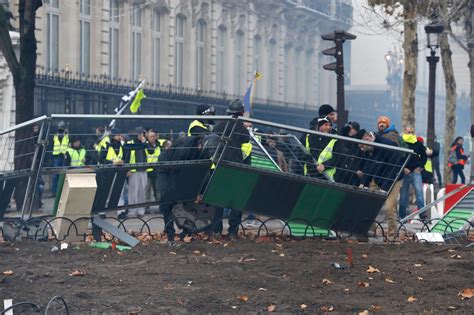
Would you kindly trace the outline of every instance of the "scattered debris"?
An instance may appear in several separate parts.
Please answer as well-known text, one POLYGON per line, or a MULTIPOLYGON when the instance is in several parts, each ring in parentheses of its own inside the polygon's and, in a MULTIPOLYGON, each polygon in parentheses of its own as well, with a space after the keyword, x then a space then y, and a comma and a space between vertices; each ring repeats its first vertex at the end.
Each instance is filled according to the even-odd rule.
POLYGON ((409 302, 413 302, 418 301, 416 300, 418 299, 413 296, 409 296, 407 300, 409 302))
POLYGON ((469 299, 473 297, 474 295, 474 289, 472 288, 465 288, 459 292, 458 295, 459 297, 460 295, 462 300, 467 299, 469 299))
POLYGON ((368 273, 380 273, 380 270, 369 265, 368 269, 365 271, 368 273))

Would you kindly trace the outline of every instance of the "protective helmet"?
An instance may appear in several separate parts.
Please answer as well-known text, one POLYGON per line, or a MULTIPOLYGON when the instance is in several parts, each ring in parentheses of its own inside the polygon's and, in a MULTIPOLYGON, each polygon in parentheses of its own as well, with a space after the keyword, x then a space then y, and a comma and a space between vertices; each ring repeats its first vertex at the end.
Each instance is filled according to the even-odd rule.
POLYGON ((242 100, 238 99, 234 99, 236 100, 231 101, 226 111, 229 114, 238 114, 244 112, 244 108, 242 100))

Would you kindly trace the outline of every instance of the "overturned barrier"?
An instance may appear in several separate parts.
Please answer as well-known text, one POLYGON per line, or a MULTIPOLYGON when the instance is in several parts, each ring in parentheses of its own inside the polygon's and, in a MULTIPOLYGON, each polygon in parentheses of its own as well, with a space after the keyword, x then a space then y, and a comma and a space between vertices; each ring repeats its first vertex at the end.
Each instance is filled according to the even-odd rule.
MULTIPOLYGON (((284 221, 288 228, 307 221, 309 230, 338 231, 367 234, 412 151, 364 140, 351 138, 242 117, 235 119, 228 116, 170 116, 52 115, 3 131, 3 135, 16 134, 19 128, 40 128, 29 153, 31 161, 28 168, 18 170, 9 162, 10 168, 1 169, 2 181, 0 219, 8 206, 12 209, 14 189, 18 189, 17 171, 24 171, 22 177, 27 179, 27 196, 20 210, 17 201, 16 213, 21 213, 19 226, 25 226, 36 207, 39 183, 43 183, 43 189, 53 185, 59 174, 96 173, 97 189, 92 208, 93 213, 149 207, 165 203, 199 202, 212 206, 252 212, 284 221), (92 158, 97 150, 91 145, 104 139, 106 135, 95 134, 95 127, 108 126, 111 119, 115 119, 123 134, 133 138, 136 125, 155 129, 162 140, 177 143, 186 135, 175 130, 185 130, 192 120, 200 119, 206 122, 213 120, 224 124, 223 132, 217 133, 212 141, 197 142, 190 148, 165 147, 173 158, 144 163, 102 164, 92 158), (138 171, 152 169, 161 178, 165 177, 166 181, 161 185, 159 200, 125 205, 122 201, 129 171, 138 171), (57 127, 61 120, 67 126, 69 138, 80 137, 86 145, 88 159, 83 167, 72 167, 51 163, 52 150, 57 127), (250 162, 237 163, 227 159, 229 153, 242 154, 242 147, 233 147, 231 139, 239 137, 237 123, 253 127, 248 136, 251 149, 250 162), (332 143, 331 151, 319 143, 332 143), (194 154, 183 154, 184 149, 193 150, 194 154), (318 165, 325 165, 327 169, 320 171, 318 165), (364 178, 363 188, 357 184, 364 178), (372 187, 371 183, 379 183, 378 187, 372 187), (379 160, 374 160, 373 155, 378 155, 379 160)), ((23 140, 14 135, 9 135, 9 147, 16 147, 23 140)), ((76 230, 76 223, 71 223, 70 229, 76 230)), ((52 223, 42 221, 48 227, 52 223)), ((61 193, 58 188, 56 198, 61 193)))

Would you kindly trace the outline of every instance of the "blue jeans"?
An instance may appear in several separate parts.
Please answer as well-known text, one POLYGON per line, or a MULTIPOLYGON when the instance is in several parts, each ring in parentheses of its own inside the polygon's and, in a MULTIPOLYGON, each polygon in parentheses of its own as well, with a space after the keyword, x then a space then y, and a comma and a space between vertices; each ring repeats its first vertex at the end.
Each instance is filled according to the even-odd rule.
POLYGON ((414 185, 413 186, 415 190, 416 200, 416 206, 420 209, 424 207, 424 200, 421 173, 418 173, 414 171, 409 174, 410 175, 405 175, 400 192, 399 209, 399 214, 400 220, 407 216, 407 211, 409 200, 409 191, 410 185, 414 185))

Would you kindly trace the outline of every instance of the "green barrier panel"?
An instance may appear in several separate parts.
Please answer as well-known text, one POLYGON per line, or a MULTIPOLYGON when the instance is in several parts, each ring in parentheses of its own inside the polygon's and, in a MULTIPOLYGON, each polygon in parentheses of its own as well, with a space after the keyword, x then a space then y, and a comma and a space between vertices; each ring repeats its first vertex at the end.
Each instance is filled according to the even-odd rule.
POLYGON ((339 186, 330 183, 291 175, 279 172, 271 172, 253 167, 231 163, 221 162, 216 168, 203 197, 204 203, 216 206, 255 212, 259 214, 282 219, 306 225, 306 221, 313 226, 324 230, 331 229, 361 233, 367 232, 381 208, 385 200, 385 196, 364 190, 339 186))
POLYGON ((57 189, 54 203, 53 210, 53 217, 56 216, 60 199, 61 197, 62 191, 64 184, 65 178, 65 174, 59 174, 57 186, 57 189))
POLYGON ((304 224, 294 223, 289 223, 288 225, 291 230, 291 235, 294 236, 307 237, 311 237, 316 236, 325 237, 329 236, 329 230, 325 229, 322 229, 317 227, 304 224))
POLYGON ((444 221, 439 221, 432 227, 431 232, 437 232, 443 234, 446 232, 449 233, 453 231, 456 231, 462 228, 466 223, 465 219, 469 222, 474 214, 474 212, 469 210, 462 210, 454 208, 448 212, 443 218, 444 221), (457 221, 450 222, 454 220, 457 221))
POLYGON ((255 155, 252 154, 251 157, 251 166, 263 169, 274 171, 279 171, 279 170, 271 160, 267 157, 255 155))

